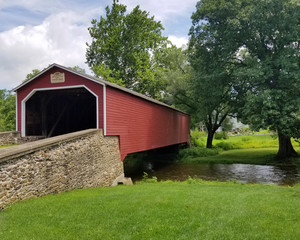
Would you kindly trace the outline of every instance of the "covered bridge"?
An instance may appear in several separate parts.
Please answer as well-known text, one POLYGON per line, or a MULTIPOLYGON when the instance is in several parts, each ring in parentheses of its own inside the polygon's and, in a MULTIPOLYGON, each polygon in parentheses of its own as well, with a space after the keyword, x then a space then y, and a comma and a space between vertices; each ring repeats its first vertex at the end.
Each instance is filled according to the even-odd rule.
POLYGON ((56 64, 52 64, 30 80, 23 83, 14 89, 16 93, 16 129, 21 132, 21 136, 34 136, 49 137, 90 128, 94 128, 103 129, 104 135, 112 135, 119 136, 120 149, 122 161, 127 154, 142 151, 188 142, 189 140, 189 115, 158 101, 120 86, 86 74, 56 64))

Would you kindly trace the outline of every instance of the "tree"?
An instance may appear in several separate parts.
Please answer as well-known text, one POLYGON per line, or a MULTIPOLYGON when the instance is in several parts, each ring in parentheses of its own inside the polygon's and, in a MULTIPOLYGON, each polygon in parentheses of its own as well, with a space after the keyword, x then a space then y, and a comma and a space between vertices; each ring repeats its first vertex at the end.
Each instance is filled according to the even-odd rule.
POLYGON ((283 159, 297 156, 290 139, 292 137, 300 138, 300 111, 299 107, 300 99, 300 41, 299 37, 300 33, 300 5, 296 1, 280 0, 268 1, 264 0, 251 2, 251 11, 248 15, 248 22, 251 22, 250 30, 245 30, 250 27, 245 21, 241 21, 241 26, 247 35, 244 46, 246 52, 243 61, 244 65, 241 69, 237 71, 237 76, 244 75, 245 71, 252 70, 252 74, 249 74, 248 78, 251 88, 248 89, 245 101, 246 107, 240 110, 240 115, 255 128, 271 126, 269 128, 278 132, 279 148, 277 155, 278 159, 283 159))
POLYGON ((300 46, 299 42, 300 22, 300 6, 297 1, 283 0, 232 0, 228 1, 220 0, 203 0, 197 4, 197 10, 193 16, 194 32, 198 46, 213 56, 210 60, 202 63, 210 65, 214 62, 234 79, 231 86, 231 98, 235 103, 234 107, 239 117, 254 128, 267 127, 277 131, 279 139, 278 159, 296 156, 290 138, 300 136, 300 113, 299 109, 300 93, 300 68, 299 54, 300 46))
POLYGON ((227 19, 226 10, 230 4, 226 1, 220 1, 224 4, 219 6, 213 2, 215 1, 205 0, 197 3, 197 10, 192 16, 193 25, 190 30, 189 53, 189 58, 193 71, 191 82, 191 94, 194 100, 197 104, 196 116, 198 120, 204 122, 208 133, 206 147, 211 148, 214 135, 228 115, 232 112, 232 107, 234 103, 232 95, 232 91, 234 84, 234 78, 232 75, 230 59, 233 54, 236 50, 233 45, 227 45, 226 39, 222 36, 225 32, 229 35, 233 33, 224 28, 221 21, 227 19), (224 15, 210 17, 214 11, 224 12, 224 15), (223 26, 218 28, 218 24, 223 26))
POLYGON ((126 6, 118 3, 118 1, 114 0, 111 9, 108 5, 106 8, 106 18, 101 17, 99 21, 94 19, 92 22, 92 27, 89 28, 89 32, 92 38, 92 43, 86 45, 88 46, 86 54, 87 62, 90 67, 96 76, 100 76, 107 80, 144 94, 159 99, 162 91, 164 87, 164 83, 157 78, 157 71, 161 67, 159 62, 157 62, 157 56, 167 47, 167 38, 162 36, 162 32, 163 28, 160 22, 155 21, 153 17, 149 17, 149 13, 140 9, 138 5, 132 11, 126 15, 126 6))
POLYGON ((4 89, 1 89, 0 92, 0 132, 6 131, 10 131, 15 130, 15 95, 11 93, 11 92, 4 89))
POLYGON ((160 56, 159 62, 160 62, 162 67, 157 74, 159 79, 166 83, 166 87, 164 93, 162 101, 166 102, 166 103, 189 113, 193 112, 194 108, 194 105, 190 97, 189 90, 189 81, 191 70, 191 68, 188 62, 186 54, 186 50, 177 47, 172 45, 172 46, 167 48, 160 56))
POLYGON ((73 67, 69 67, 69 69, 82 73, 86 73, 85 69, 82 68, 77 65, 73 67))
POLYGON ((31 73, 27 74, 25 80, 23 82, 27 81, 39 74, 41 71, 38 69, 33 69, 31 73))

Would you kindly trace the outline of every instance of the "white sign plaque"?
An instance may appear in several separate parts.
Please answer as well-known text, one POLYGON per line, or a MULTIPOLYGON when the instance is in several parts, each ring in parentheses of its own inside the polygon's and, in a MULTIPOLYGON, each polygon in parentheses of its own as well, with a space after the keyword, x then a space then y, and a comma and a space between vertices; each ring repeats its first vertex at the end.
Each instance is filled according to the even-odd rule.
POLYGON ((64 73, 58 72, 56 72, 50 75, 51 84, 52 83, 60 83, 65 82, 65 77, 64 73))

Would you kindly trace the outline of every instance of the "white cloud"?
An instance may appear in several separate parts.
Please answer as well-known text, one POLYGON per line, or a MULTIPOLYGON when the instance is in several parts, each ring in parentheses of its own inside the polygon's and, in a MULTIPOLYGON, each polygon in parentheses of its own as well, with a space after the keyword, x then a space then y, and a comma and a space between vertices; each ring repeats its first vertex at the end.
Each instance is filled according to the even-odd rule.
POLYGON ((161 21, 163 22, 170 19, 175 16, 183 16, 187 14, 190 15, 190 13, 195 7, 198 0, 171 0, 173 1, 167 0, 150 0, 152 1, 144 0, 120 0, 120 3, 127 5, 129 10, 130 10, 136 6, 136 5, 140 5, 142 10, 144 10, 149 11, 151 16, 155 16, 156 19, 161 21))
POLYGON ((171 35, 169 36, 168 37, 168 38, 172 43, 178 47, 182 47, 187 45, 188 41, 188 37, 180 37, 171 35))
POLYGON ((88 70, 88 68, 85 62, 86 43, 91 41, 87 28, 90 24, 91 16, 102 11, 100 8, 87 13, 76 13, 71 11, 63 12, 50 16, 43 21, 39 26, 20 26, 4 32, 0 32, 0 88, 6 88, 10 89, 16 86, 24 80, 27 74, 31 72, 34 68, 43 69, 53 62, 67 66, 73 66, 78 65, 88 70))
MULTIPOLYGON (((83 1, 61 0, 46 1, 42 0, 0 0, 0 9, 8 8, 12 9, 5 14, 10 14, 11 19, 15 18, 13 9, 17 7, 19 13, 23 11, 19 18, 20 21, 10 26, 17 26, 5 31, 0 32, 0 89, 5 88, 10 89, 16 86, 35 68, 42 69, 53 62, 67 66, 79 65, 87 70, 88 68, 85 63, 86 43, 91 41, 87 28, 90 26, 91 19, 95 18, 99 19, 99 15, 104 14, 104 7, 107 5, 111 6, 112 0, 91 0, 83 1), (34 21, 27 21, 32 17, 32 13, 37 13, 39 17, 34 21), (35 25, 28 25, 28 22, 35 25)), ((168 32, 169 38, 176 46, 180 47, 188 41, 187 37, 181 37, 185 34, 179 26, 185 19, 189 19, 191 12, 194 10, 197 0, 150 0, 120 0, 120 2, 128 6, 129 11, 137 5, 141 5, 141 9, 150 12, 150 15, 161 21, 173 30, 168 32)), ((6 22, 5 24, 10 24, 10 22, 6 22)))

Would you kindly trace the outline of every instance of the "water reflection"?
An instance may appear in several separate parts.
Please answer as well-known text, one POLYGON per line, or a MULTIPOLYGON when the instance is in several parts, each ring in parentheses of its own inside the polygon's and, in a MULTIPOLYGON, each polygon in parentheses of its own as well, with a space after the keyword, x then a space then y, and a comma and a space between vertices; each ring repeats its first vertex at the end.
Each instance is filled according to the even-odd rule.
MULTIPOLYGON (((267 184, 288 185, 292 185, 300 181, 300 167, 292 166, 269 166, 261 165, 239 164, 182 164, 170 163, 163 166, 156 166, 151 163, 148 165, 148 169, 142 170, 148 172, 150 176, 156 176, 160 180, 175 180, 182 181, 186 180, 189 176, 199 178, 206 180, 218 180, 223 181, 236 180, 245 183, 260 183, 267 184)), ((142 173, 138 177, 133 175, 133 180, 141 180, 142 173)))

